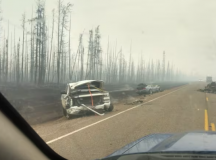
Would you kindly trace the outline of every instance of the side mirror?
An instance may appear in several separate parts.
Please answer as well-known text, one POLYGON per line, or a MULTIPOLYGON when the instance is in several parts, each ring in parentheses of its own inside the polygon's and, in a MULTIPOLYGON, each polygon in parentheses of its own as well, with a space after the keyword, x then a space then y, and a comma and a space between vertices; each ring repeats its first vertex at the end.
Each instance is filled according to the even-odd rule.
POLYGON ((61 91, 61 94, 67 94, 66 91, 61 91))

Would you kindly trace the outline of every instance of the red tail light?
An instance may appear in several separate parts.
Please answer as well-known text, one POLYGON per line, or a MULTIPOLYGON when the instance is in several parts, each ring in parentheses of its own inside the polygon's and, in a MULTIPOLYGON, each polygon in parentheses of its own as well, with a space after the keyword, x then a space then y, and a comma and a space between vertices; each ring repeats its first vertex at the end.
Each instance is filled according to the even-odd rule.
POLYGON ((143 88, 144 91, 146 88, 143 88))

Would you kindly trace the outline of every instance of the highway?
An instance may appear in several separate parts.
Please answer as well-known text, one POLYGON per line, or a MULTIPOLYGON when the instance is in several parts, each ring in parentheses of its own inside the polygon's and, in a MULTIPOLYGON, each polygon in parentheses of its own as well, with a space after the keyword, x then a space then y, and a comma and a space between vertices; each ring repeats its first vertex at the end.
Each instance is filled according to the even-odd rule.
MULTIPOLYGON (((68 120, 63 117, 59 119, 41 124, 35 125, 31 125, 35 130, 51 148, 64 157, 68 159, 81 160, 90 160, 104 157, 119 149, 129 143, 149 134, 156 133, 173 133, 189 131, 206 130, 215 130, 216 116, 216 94, 205 93, 197 91, 199 89, 204 87, 206 83, 200 82, 196 82, 167 90, 148 96, 143 99, 144 103, 137 105, 124 105, 125 99, 116 104, 113 112, 107 113, 103 116, 94 116, 96 115, 85 116, 68 120)), ((140 98, 143 96, 138 96, 135 98, 140 98)))

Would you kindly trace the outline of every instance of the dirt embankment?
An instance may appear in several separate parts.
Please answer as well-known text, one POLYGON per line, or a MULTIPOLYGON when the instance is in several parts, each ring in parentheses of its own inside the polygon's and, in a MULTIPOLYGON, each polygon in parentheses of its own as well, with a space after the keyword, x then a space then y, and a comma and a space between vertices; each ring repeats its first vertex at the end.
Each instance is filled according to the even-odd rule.
MULTIPOLYGON (((62 116, 62 111, 60 99, 60 92, 64 89, 65 85, 49 85, 37 87, 35 86, 23 86, 3 85, 5 86, 0 86, 0 90, 3 94, 11 103, 24 118, 31 124, 41 123, 50 120, 58 118, 62 116)), ((136 84, 111 84, 109 85, 105 85, 105 89, 109 91, 113 101, 117 103, 119 99, 124 99, 124 98, 136 96, 134 89, 136 88, 136 84)), ((162 82, 156 84, 160 85, 162 90, 170 89, 171 88, 181 86, 187 83, 181 82, 162 82)))

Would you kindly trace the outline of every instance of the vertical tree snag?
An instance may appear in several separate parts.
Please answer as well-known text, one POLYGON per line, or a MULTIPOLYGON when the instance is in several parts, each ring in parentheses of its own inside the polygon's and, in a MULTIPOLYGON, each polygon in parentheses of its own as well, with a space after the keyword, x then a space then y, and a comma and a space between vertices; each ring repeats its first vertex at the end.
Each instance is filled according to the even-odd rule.
POLYGON ((23 78, 24 74, 23 76, 24 72, 24 47, 25 33, 25 12, 22 16, 22 23, 23 35, 22 50, 22 54, 21 69, 21 81, 23 81, 23 78))

